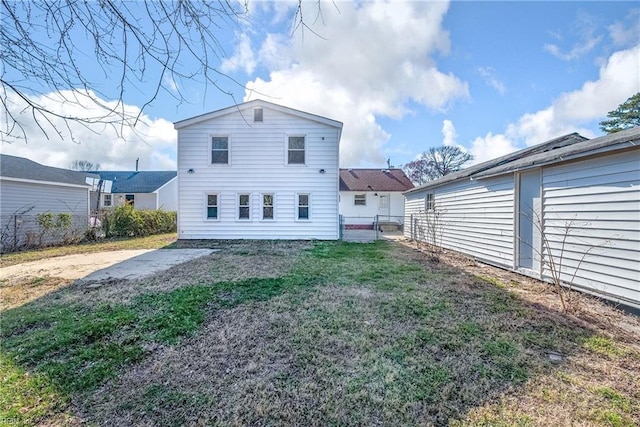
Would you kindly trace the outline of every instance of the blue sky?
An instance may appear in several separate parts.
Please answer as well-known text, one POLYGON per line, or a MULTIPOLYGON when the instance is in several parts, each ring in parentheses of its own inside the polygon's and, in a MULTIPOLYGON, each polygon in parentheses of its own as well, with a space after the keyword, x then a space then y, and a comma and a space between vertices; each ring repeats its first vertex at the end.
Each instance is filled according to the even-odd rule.
MULTIPOLYGON (((640 90, 640 9, 637 2, 389 2, 377 1, 322 3, 322 18, 314 22, 316 2, 304 5, 308 22, 319 37, 307 30, 292 33, 296 2, 249 1, 249 18, 237 27, 226 26, 217 32, 228 57, 219 64, 221 70, 260 95, 223 79, 219 82, 240 101, 259 98, 333 118, 344 123, 341 157, 342 167, 383 167, 388 157, 394 166, 401 166, 432 146, 455 143, 472 153, 480 162, 575 130, 588 137, 600 136, 598 124, 608 112, 640 90)), ((100 163, 103 169, 131 169, 139 157, 142 170, 175 169, 176 134, 171 122, 232 105, 233 100, 210 87, 206 91, 199 78, 185 81, 166 81, 167 89, 145 111, 146 128, 120 139, 109 130, 74 129, 76 141, 31 136, 28 142, 2 142, 2 152, 65 168, 76 158, 100 163), (179 104, 171 94, 173 84, 191 102, 179 104)), ((125 102, 132 108, 141 107, 150 88, 140 83, 126 91, 125 102)), ((93 71, 90 45, 78 44, 87 51, 86 69, 93 71)), ((107 73, 103 87, 114 86, 107 73)))

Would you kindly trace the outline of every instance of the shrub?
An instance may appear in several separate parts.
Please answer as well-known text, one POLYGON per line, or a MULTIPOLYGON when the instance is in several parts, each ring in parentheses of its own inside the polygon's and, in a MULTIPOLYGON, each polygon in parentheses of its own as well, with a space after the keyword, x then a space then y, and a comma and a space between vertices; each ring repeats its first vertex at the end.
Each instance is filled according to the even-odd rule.
POLYGON ((177 216, 176 212, 171 212, 159 210, 136 210, 130 205, 123 205, 115 208, 111 214, 105 216, 103 224, 107 237, 139 237, 168 232, 176 231, 176 224, 177 216))

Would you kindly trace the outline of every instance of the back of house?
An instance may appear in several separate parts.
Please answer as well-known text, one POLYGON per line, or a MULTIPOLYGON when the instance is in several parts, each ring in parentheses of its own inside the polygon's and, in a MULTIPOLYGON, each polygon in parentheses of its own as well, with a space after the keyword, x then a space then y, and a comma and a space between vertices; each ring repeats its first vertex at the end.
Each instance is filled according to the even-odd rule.
POLYGON ((343 123, 323 117, 260 100, 255 100, 174 123, 178 133, 178 180, 179 192, 178 235, 179 239, 323 239, 330 240, 339 238, 338 198, 339 164, 339 143, 343 123))

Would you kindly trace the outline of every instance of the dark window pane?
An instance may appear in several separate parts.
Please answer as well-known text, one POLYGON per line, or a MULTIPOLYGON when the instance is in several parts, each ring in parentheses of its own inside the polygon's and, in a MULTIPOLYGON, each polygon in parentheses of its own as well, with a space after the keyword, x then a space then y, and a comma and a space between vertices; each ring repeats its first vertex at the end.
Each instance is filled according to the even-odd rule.
POLYGON ((239 210, 239 219, 249 219, 249 207, 240 207, 239 210))
POLYGON ((303 137, 289 137, 289 149, 296 149, 303 150, 305 147, 305 138, 303 137))
POLYGON ((291 164, 304 164, 305 162, 305 152, 303 151, 289 151, 288 154, 288 163, 291 164))
POLYGON ((309 208, 307 207, 299 207, 298 210, 298 219, 308 219, 309 217, 309 208))
POLYGON ((217 215, 218 209, 217 207, 208 207, 207 210, 207 218, 210 218, 217 219, 217 215))
POLYGON ((248 206, 249 204, 249 195, 245 194, 239 196, 239 204, 242 206, 248 206))
POLYGON ((302 194, 298 196, 298 205, 301 206, 308 206, 308 195, 302 194))
POLYGON ((207 204, 210 206, 217 206, 217 195, 208 195, 207 198, 207 204))
POLYGON ((273 195, 269 194, 265 195, 263 195, 263 205, 266 206, 273 206, 273 195))
POLYGON ((263 207, 263 219, 273 219, 273 207, 263 207))
POLYGON ((212 137, 212 149, 215 150, 228 150, 228 138, 226 137, 212 137))
POLYGON ((213 150, 212 153, 212 164, 228 164, 228 151, 223 150, 221 151, 213 150))

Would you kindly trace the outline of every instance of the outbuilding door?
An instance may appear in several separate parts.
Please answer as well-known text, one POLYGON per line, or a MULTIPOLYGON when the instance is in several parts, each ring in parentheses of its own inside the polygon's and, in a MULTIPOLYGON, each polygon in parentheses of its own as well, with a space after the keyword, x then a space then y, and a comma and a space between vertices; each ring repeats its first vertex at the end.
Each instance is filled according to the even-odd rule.
POLYGON ((542 228, 541 205, 541 183, 540 170, 523 172, 519 174, 518 185, 518 213, 516 229, 517 245, 517 268, 524 269, 539 273, 541 269, 541 255, 542 249, 541 232, 542 228))

